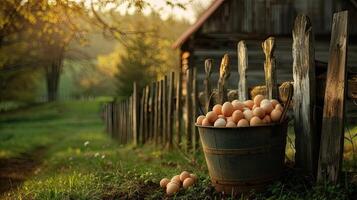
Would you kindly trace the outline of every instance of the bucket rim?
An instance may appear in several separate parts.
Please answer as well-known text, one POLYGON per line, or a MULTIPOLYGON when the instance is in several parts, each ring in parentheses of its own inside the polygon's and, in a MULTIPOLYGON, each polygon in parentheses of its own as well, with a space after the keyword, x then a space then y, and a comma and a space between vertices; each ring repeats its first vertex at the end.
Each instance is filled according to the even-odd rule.
POLYGON ((274 123, 258 125, 254 126, 242 127, 219 127, 209 126, 197 125, 195 122, 195 126, 199 128, 212 129, 250 129, 257 128, 268 127, 266 128, 271 127, 278 126, 288 123, 289 119, 284 120, 282 123, 277 122, 279 123, 274 123))

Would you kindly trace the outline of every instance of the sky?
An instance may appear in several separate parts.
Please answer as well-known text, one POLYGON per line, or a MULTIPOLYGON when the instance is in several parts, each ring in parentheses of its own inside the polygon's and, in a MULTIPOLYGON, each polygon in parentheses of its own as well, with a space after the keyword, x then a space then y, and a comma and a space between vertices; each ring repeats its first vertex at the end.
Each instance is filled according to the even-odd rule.
MULTIPOLYGON (((203 9, 208 7, 212 1, 213 0, 169 0, 173 3, 180 3, 184 5, 186 9, 182 9, 182 8, 176 6, 172 7, 166 4, 166 0, 147 0, 150 4, 154 10, 158 11, 158 12, 164 20, 165 19, 171 15, 172 15, 177 19, 182 19, 186 20, 191 23, 194 23, 196 20, 197 12, 202 10, 203 9)), ((135 10, 133 9, 129 9, 128 11, 127 4, 122 4, 119 8, 119 12, 123 14, 127 12, 131 13, 135 10)), ((142 11, 147 14, 151 12, 151 8, 146 8, 142 11)))

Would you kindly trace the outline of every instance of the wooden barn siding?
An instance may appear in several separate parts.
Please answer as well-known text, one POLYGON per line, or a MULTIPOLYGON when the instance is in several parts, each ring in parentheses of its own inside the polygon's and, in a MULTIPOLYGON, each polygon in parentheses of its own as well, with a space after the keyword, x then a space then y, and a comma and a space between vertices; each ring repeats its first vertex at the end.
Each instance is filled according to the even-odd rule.
MULTIPOLYGON (((307 14, 311 19, 316 34, 330 34, 333 13, 338 10, 347 9, 353 10, 354 12, 351 16, 352 18, 356 18, 356 12, 357 8, 353 8, 347 1, 325 0, 295 0, 291 1, 285 0, 226 0, 221 6, 203 25, 200 31, 202 33, 236 33, 265 34, 284 35, 291 34, 293 23, 297 13, 302 13, 307 14)), ((351 27, 350 33, 357 34, 357 27, 351 27)))

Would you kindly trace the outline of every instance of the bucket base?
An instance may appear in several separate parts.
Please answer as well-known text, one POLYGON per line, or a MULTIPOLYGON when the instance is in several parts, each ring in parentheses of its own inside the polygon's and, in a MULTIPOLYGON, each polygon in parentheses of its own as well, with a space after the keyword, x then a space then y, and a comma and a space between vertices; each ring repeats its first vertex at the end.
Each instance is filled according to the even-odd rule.
POLYGON ((257 192, 261 192, 266 190, 268 185, 279 179, 280 176, 273 176, 275 177, 271 177, 263 178, 258 180, 242 181, 233 181, 219 180, 211 178, 212 185, 214 186, 217 192, 223 192, 226 194, 231 194, 235 195, 240 194, 247 194, 253 191, 257 192))

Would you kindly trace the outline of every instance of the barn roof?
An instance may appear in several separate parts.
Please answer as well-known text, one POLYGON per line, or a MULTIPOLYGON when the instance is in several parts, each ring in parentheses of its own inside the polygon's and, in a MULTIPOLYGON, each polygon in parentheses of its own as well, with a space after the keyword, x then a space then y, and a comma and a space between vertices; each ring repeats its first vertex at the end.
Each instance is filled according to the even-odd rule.
POLYGON ((203 24, 219 7, 224 1, 225 0, 214 0, 213 2, 203 13, 194 24, 187 29, 174 43, 172 46, 175 49, 179 47, 194 33, 200 28, 203 24))

